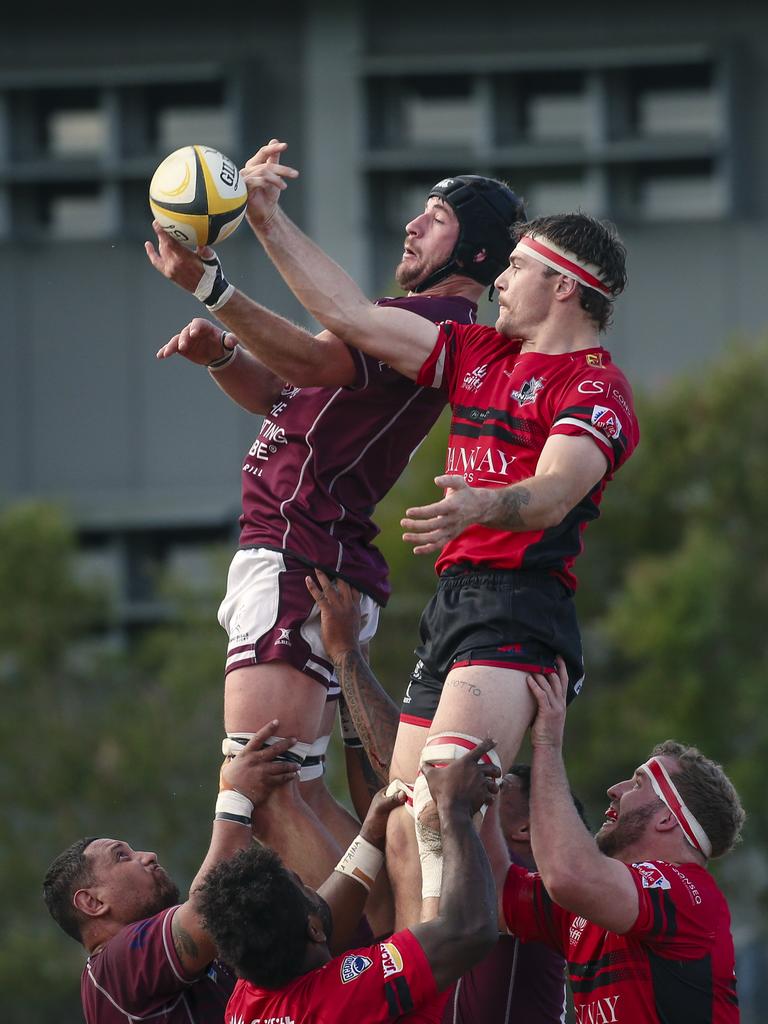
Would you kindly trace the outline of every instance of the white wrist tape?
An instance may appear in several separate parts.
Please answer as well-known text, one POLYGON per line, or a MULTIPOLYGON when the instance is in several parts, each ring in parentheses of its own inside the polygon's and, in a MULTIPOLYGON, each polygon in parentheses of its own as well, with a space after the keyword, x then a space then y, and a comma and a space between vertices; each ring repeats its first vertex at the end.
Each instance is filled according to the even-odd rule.
POLYGON ((202 276, 194 293, 195 297, 205 304, 209 311, 214 312, 221 308, 229 299, 235 291, 235 287, 228 283, 224 276, 220 261, 215 253, 209 258, 201 258, 204 267, 202 276))
POLYGON ((359 834, 352 842, 335 869, 336 870, 357 880, 369 893, 383 864, 384 854, 359 834))
POLYGON ((222 790, 218 795, 215 810, 215 820, 226 820, 235 821, 244 825, 250 826, 254 806, 251 800, 236 790, 222 790))

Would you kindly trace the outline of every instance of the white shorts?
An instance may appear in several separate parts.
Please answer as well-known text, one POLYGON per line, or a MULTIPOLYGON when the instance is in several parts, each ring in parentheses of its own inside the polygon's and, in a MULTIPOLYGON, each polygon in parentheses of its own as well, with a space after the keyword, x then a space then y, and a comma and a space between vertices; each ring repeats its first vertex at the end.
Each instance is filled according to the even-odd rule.
MULTIPOLYGON (((235 669, 277 660, 285 662, 327 687, 329 699, 338 698, 339 689, 334 670, 322 644, 319 608, 306 587, 305 577, 313 572, 307 564, 281 552, 260 548, 240 550, 236 553, 229 568, 226 594, 218 610, 218 620, 229 636, 225 674, 235 669)), ((361 627, 358 641, 362 644, 370 641, 377 630, 380 607, 370 596, 360 594, 361 627)))

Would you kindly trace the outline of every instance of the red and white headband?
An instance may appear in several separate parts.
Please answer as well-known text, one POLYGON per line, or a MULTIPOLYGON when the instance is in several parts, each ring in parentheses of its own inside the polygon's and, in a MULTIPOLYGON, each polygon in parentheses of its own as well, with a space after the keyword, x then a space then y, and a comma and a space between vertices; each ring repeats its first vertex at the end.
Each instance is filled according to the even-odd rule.
POLYGON ((656 794, 673 814, 690 844, 707 858, 711 857, 712 849, 711 843, 699 822, 686 805, 664 766, 657 757, 653 757, 637 769, 647 775, 656 794))
POLYGON ((517 243, 516 250, 523 249, 526 255, 596 291, 605 297, 611 299, 612 295, 611 289, 600 278, 601 270, 597 265, 580 260, 578 256, 571 251, 561 248, 548 239, 544 240, 526 235, 521 237, 517 243))

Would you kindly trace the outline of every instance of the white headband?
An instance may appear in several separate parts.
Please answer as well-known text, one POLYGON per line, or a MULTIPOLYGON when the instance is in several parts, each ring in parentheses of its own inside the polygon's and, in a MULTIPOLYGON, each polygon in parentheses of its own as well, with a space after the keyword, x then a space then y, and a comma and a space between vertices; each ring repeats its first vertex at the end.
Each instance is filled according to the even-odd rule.
POLYGON ((598 292, 605 297, 611 299, 612 295, 611 289, 601 279, 601 269, 596 265, 582 261, 573 252, 559 247, 548 239, 544 242, 537 238, 526 235, 519 239, 516 249, 523 249, 526 254, 553 269, 598 292))
POLYGON ((689 843, 707 858, 711 857, 712 849, 710 841, 701 825, 686 805, 664 766, 657 757, 653 757, 637 769, 649 778, 654 791, 675 817, 689 843))

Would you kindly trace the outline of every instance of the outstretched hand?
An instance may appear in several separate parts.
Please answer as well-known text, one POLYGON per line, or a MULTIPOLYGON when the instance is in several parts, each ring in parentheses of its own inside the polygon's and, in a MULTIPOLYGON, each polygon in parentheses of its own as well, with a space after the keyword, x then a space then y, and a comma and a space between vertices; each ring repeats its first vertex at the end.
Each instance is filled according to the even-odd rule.
POLYGON ((299 767, 297 763, 277 761, 278 755, 283 754, 297 742, 296 737, 283 738, 268 746, 264 746, 267 740, 277 732, 278 720, 273 720, 256 732, 240 752, 225 760, 220 773, 220 789, 235 789, 249 799, 255 806, 265 802, 272 791, 285 785, 298 776, 299 767))
POLYGON ((537 712, 531 727, 531 745, 558 747, 562 746, 566 713, 568 686, 568 674, 563 659, 559 657, 556 660, 556 672, 544 674, 540 673, 533 673, 526 676, 527 685, 537 704, 537 712))
POLYGON ((223 356, 237 346, 237 338, 230 332, 223 331, 219 326, 203 318, 195 318, 156 352, 156 359, 165 359, 177 354, 198 365, 207 365, 223 356))
POLYGON ((267 145, 261 147, 246 163, 240 174, 248 190, 247 219, 254 231, 264 227, 272 218, 277 210, 280 194, 287 186, 287 179, 296 179, 299 175, 298 170, 278 162, 281 154, 287 147, 287 143, 273 138, 267 145))
POLYGON ((359 649, 359 637, 361 626, 360 603, 359 593, 341 578, 332 581, 321 569, 315 568, 317 583, 308 575, 305 580, 308 589, 318 606, 320 612, 323 643, 329 658, 333 661, 344 652, 359 649))
POLYGON ((154 219, 152 226, 156 236, 156 247, 149 241, 144 243, 145 251, 152 266, 160 273, 186 291, 194 294, 203 276, 204 268, 201 257, 210 258, 213 254, 213 250, 207 246, 194 251, 188 249, 166 232, 158 221, 154 219))
POLYGON ((435 484, 445 489, 445 495, 441 500, 426 506, 409 508, 400 523, 404 530, 402 540, 414 544, 414 554, 428 554, 438 551, 450 540, 456 537, 471 524, 481 522, 486 508, 488 490, 470 487, 462 476, 444 475, 435 478, 435 484))
POLYGON ((427 782, 431 794, 439 810, 451 806, 466 806, 471 817, 485 804, 491 803, 499 791, 500 768, 493 764, 481 763, 480 757, 495 747, 495 741, 487 738, 465 755, 443 766, 438 767, 423 765, 422 770, 427 782))

